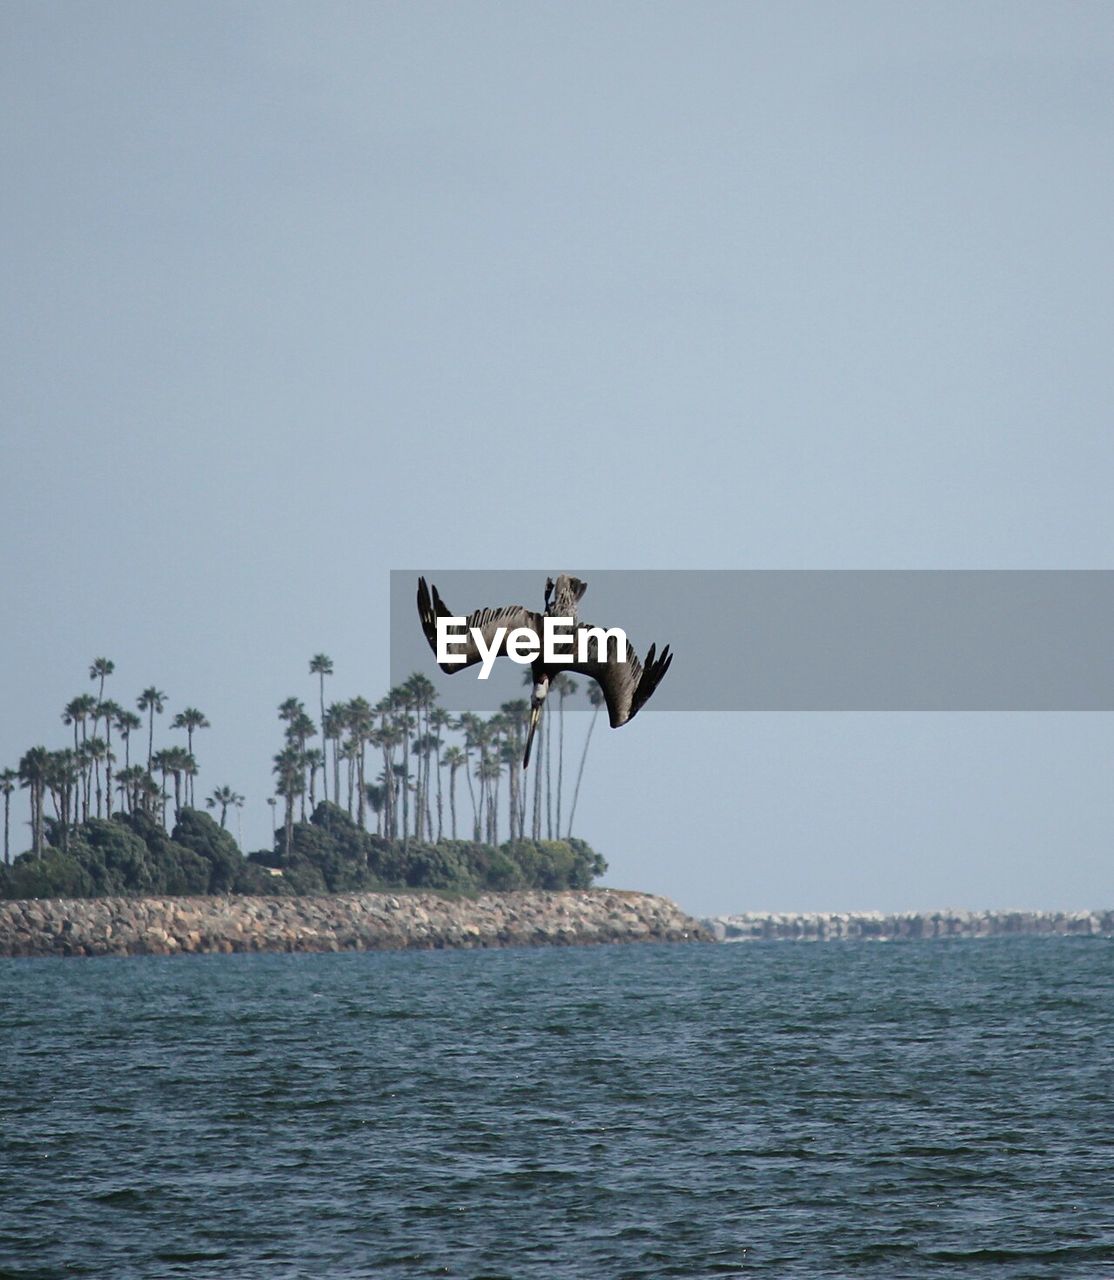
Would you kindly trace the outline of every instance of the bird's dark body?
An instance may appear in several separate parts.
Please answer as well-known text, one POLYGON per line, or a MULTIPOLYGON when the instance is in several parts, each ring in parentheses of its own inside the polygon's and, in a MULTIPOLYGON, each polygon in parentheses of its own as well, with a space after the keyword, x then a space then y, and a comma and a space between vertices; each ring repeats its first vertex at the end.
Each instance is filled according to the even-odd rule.
MULTIPOLYGON (((626 661, 619 661, 613 644, 606 653, 591 660, 546 663, 540 655, 530 664, 534 683, 531 705, 531 720, 522 767, 528 766, 532 742, 551 682, 562 673, 575 672, 597 681, 604 695, 611 727, 617 728, 631 720, 654 692, 672 662, 672 654, 666 645, 659 656, 653 644, 643 664, 628 644, 626 661)), ((520 605, 481 609, 467 616, 468 641, 463 645, 464 661, 453 664, 440 663, 441 669, 450 674, 481 662, 481 653, 472 636, 472 628, 480 629, 486 646, 491 646, 500 627, 507 628, 497 653, 505 653, 505 638, 513 629, 526 627, 541 635, 544 617, 572 618, 576 631, 588 626, 577 619, 577 607, 588 586, 580 579, 561 573, 555 581, 547 578, 544 615, 520 605)), ((423 576, 418 582, 417 607, 424 634, 436 655, 436 618, 453 616, 434 587, 429 586, 423 576)))

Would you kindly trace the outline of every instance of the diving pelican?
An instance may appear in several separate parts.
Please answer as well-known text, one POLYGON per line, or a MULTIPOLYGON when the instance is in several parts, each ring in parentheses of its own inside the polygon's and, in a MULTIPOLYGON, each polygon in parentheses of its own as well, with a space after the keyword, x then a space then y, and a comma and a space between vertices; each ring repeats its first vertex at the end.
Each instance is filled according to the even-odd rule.
MULTIPOLYGON (((620 662, 616 646, 608 643, 604 653, 586 661, 574 656, 568 661, 547 664, 540 655, 531 662, 533 684, 529 730, 524 753, 523 768, 528 767, 532 743, 552 680, 562 672, 575 672, 595 680, 604 694, 612 729, 628 723, 651 696, 671 664, 672 655, 667 644, 658 657, 655 643, 650 647, 644 664, 627 644, 627 660, 620 662)), ((471 631, 478 629, 489 652, 500 627, 504 628, 496 653, 505 654, 506 637, 517 628, 527 628, 541 636, 544 616, 573 619, 573 655, 580 653, 576 637, 589 626, 577 619, 577 607, 588 586, 583 580, 562 573, 546 580, 544 615, 519 604, 477 610, 466 617, 466 631, 453 646, 463 659, 454 663, 439 663, 442 670, 450 674, 481 662, 482 654, 471 631)), ((435 586, 430 587, 423 576, 418 580, 417 607, 423 631, 433 652, 437 654, 437 617, 455 617, 442 600, 435 586)))

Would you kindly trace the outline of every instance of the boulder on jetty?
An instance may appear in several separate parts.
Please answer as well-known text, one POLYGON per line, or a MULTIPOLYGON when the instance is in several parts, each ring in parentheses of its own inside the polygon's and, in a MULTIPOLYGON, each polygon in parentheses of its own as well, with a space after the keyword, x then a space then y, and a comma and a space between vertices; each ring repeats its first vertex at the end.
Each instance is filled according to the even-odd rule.
POLYGON ((946 910, 934 912, 884 914, 879 912, 749 913, 712 917, 700 922, 717 941, 795 940, 814 941, 862 939, 884 941, 899 939, 966 937, 994 937, 1010 935, 1102 935, 1114 933, 1114 911, 1067 911, 1063 912, 946 910))
POLYGON ((711 941, 703 927, 665 898, 630 891, 595 889, 556 891, 517 891, 454 899, 432 893, 362 893, 280 898, 251 896, 0 900, 0 956, 167 955, 201 953, 379 950, 639 942, 711 941))

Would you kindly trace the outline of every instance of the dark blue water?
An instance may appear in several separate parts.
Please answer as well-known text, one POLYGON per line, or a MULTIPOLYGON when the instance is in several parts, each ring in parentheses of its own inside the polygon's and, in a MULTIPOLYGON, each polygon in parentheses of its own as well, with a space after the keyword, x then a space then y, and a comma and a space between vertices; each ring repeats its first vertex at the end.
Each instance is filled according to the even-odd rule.
POLYGON ((491 952, 1 962, 0 1275, 26 1277, 705 1277, 1114 1277, 1114 943, 1101 939, 1022 938, 984 941, 647 947, 491 952))

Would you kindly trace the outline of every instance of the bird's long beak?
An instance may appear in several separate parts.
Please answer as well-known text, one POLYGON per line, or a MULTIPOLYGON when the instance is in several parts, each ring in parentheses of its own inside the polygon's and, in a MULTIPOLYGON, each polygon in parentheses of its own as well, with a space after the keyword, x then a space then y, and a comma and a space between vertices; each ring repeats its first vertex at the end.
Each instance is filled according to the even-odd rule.
POLYGON ((523 762, 523 770, 527 768, 530 758, 533 739, 540 719, 544 703, 538 702, 531 710, 530 724, 526 741, 523 762))

